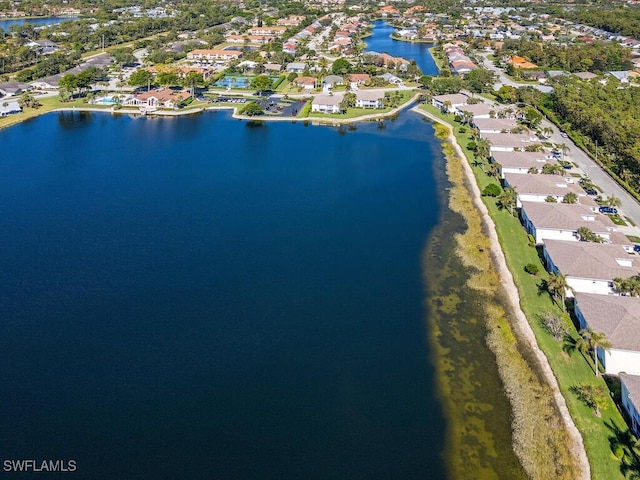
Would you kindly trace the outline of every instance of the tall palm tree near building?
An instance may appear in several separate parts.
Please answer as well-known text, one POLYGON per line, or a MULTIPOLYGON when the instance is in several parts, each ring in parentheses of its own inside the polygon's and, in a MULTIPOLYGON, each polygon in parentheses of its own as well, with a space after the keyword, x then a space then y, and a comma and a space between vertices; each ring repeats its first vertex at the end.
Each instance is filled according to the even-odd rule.
POLYGON ((591 327, 588 327, 579 331, 580 338, 577 339, 576 344, 576 348, 580 350, 584 353, 593 352, 594 369, 596 377, 599 375, 598 368, 598 359, 597 355, 598 347, 606 351, 610 349, 612 345, 610 341, 607 339, 605 334, 596 332, 591 329, 591 327))
POLYGON ((621 205, 621 200, 618 198, 612 195, 611 195, 606 198, 605 203, 607 206, 612 207, 620 207, 621 205))
POLYGON ((562 303, 563 309, 565 305, 565 299, 566 291, 569 287, 565 277, 560 273, 555 274, 551 273, 547 282, 547 291, 551 294, 553 298, 560 297, 562 303))
POLYGON ((479 157, 484 159, 488 159, 490 155, 490 151, 491 143, 488 139, 481 138, 476 141, 476 153, 479 157))
POLYGON ((509 188, 505 188, 498 198, 499 205, 503 208, 509 209, 511 215, 513 215, 513 209, 516 205, 517 195, 516 191, 512 188, 508 187, 509 188))

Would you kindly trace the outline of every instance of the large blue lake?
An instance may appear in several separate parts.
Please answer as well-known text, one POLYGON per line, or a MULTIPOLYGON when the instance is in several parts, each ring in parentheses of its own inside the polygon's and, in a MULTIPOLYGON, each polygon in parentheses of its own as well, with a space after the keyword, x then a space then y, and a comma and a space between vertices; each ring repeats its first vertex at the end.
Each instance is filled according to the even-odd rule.
POLYGON ((12 25, 22 25, 26 23, 29 23, 38 27, 48 25, 60 23, 64 21, 75 20, 77 19, 74 17, 37 17, 33 18, 7 19, 0 19, 0 29, 3 29, 6 34, 12 25))
POLYGON ((396 29, 382 20, 378 20, 373 23, 372 35, 365 39, 368 51, 374 51, 380 53, 387 53, 396 57, 401 57, 410 60, 415 60, 417 65, 425 75, 438 75, 438 69, 432 56, 429 50, 434 44, 400 41, 392 39, 390 36, 396 29))
POLYGON ((445 165, 430 125, 413 113, 402 113, 396 120, 341 129, 290 124, 257 124, 235 121, 222 112, 174 119, 153 119, 69 112, 44 116, 0 132, 0 218, 0 349, 2 356, 0 391, 0 442, 4 459, 74 459, 79 467, 73 478, 112 479, 380 479, 445 478, 442 458, 444 421, 436 396, 426 331, 421 253, 440 212, 435 174, 445 165))

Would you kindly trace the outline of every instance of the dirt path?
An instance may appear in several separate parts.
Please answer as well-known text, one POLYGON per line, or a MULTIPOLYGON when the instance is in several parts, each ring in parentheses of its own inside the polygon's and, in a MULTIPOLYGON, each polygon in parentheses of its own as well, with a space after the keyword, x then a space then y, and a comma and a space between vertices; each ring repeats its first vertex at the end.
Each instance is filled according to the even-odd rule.
POLYGON ((590 480, 590 467, 584 446, 582 437, 576 426, 569 412, 564 398, 560 391, 557 381, 546 356, 539 348, 533 331, 520 306, 519 294, 498 239, 494 223, 481 199, 481 193, 477 184, 472 170, 463 152, 454 135, 450 125, 416 107, 410 109, 448 128, 449 132, 448 139, 461 159, 475 205, 481 213, 483 222, 487 228, 494 262, 502 280, 502 284, 509 303, 513 310, 516 328, 518 333, 529 345, 539 361, 546 381, 553 391, 555 401, 574 444, 572 450, 578 461, 581 473, 577 480, 590 480))

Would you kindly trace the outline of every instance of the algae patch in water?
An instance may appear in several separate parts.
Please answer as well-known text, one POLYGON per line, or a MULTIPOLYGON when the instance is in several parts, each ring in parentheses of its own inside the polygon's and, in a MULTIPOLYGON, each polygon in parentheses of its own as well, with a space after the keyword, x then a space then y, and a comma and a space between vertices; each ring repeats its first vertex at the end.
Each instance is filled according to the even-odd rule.
MULTIPOLYGON (((423 258, 426 285, 429 293, 427 302, 435 361, 444 408, 448 423, 446 456, 451 478, 514 479, 530 477, 544 479, 572 478, 575 468, 572 457, 564 448, 569 441, 550 389, 526 360, 526 348, 513 333, 501 291, 500 276, 493 265, 488 237, 484 234, 482 219, 466 186, 461 161, 450 144, 444 143, 443 148, 447 161, 447 176, 451 185, 448 198, 449 209, 444 209, 443 220, 433 235, 423 258)), ((447 128, 436 125, 436 136, 442 140, 448 136, 447 128)))

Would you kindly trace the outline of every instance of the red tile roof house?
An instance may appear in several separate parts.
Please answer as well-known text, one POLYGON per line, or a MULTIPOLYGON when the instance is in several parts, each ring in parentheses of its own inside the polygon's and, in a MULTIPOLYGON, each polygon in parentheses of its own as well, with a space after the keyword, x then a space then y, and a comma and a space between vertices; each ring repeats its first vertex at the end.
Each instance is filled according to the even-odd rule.
POLYGON ((139 94, 124 104, 131 106, 138 106, 147 109, 154 110, 158 108, 162 108, 177 109, 182 102, 191 97, 191 93, 187 91, 181 91, 177 92, 167 88, 168 89, 153 90, 139 94))
POLYGON ((575 314, 581 329, 589 327, 595 332, 604 334, 611 343, 611 347, 605 351, 601 348, 597 348, 597 356, 604 368, 606 374, 617 375, 623 372, 633 375, 640 375, 640 298, 625 296, 577 293, 575 297, 575 314))
POLYGON ((622 404, 630 419, 630 425, 636 437, 640 438, 640 376, 622 373, 619 375, 621 382, 621 390, 622 404))
POLYGON ((349 83, 351 88, 355 90, 356 89, 363 84, 370 80, 370 75, 368 74, 350 74, 348 78, 349 83))

